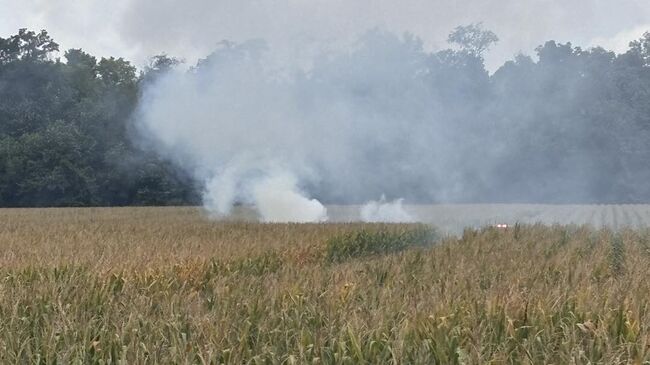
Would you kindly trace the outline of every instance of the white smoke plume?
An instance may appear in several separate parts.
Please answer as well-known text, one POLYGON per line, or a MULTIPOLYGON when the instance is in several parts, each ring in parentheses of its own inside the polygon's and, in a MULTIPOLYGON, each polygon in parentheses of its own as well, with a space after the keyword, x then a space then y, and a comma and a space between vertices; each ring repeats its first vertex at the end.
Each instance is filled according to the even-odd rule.
MULTIPOLYGON (((593 201, 605 192, 597 177, 606 171, 619 172, 619 162, 603 163, 595 144, 576 130, 590 128, 589 115, 599 115, 582 96, 596 92, 590 83, 582 83, 581 68, 572 68, 568 78, 559 78, 555 68, 562 64, 553 55, 569 46, 548 42, 540 51, 538 64, 524 55, 503 66, 492 78, 484 69, 483 60, 470 50, 427 52, 418 38, 408 34, 400 36, 379 29, 370 31, 345 48, 319 50, 316 41, 312 60, 281 57, 263 41, 250 41, 240 44, 224 42, 219 49, 186 71, 173 71, 158 77, 144 87, 135 119, 140 133, 157 151, 204 183, 204 204, 211 213, 225 216, 236 203, 255 207, 263 221, 323 221, 328 216, 321 202, 336 204, 361 204, 384 194, 390 199, 403 198, 409 202, 554 202, 593 201), (572 133, 561 134, 565 119, 584 103, 572 133), (569 149, 557 149, 541 142, 549 131, 563 137, 558 146, 573 146, 569 149), (529 80, 518 86, 519 75, 529 69, 540 71, 543 82, 529 80), (521 151, 530 157, 530 163, 517 160, 521 151), (522 184, 521 177, 539 177, 522 184), (549 161, 559 162, 558 168, 550 168, 549 161), (547 82, 555 91, 548 96, 547 82), (573 166, 599 166, 577 169, 573 166)), ((402 202, 380 202, 368 209, 373 220, 409 220, 397 210, 402 202)), ((626 123, 632 134, 637 127, 626 123)))
POLYGON ((212 215, 223 216, 228 214, 235 203, 245 203, 255 206, 264 221, 306 222, 327 220, 326 210, 317 200, 311 199, 299 189, 297 174, 307 178, 307 165, 303 163, 303 152, 297 146, 303 144, 306 138, 296 124, 292 102, 282 81, 273 79, 278 75, 265 70, 260 57, 264 45, 260 42, 250 42, 237 48, 226 45, 223 51, 213 55, 192 71, 170 73, 148 88, 143 97, 144 101, 140 107, 140 128, 154 140, 159 151, 178 161, 184 167, 192 166, 194 175, 205 182, 204 205, 212 215))
MULTIPOLYGON (((254 206, 264 221, 319 222, 327 219, 326 208, 308 193, 349 202, 358 201, 383 189, 382 185, 395 186, 396 179, 378 179, 387 182, 369 186, 364 183, 369 177, 390 174, 400 175, 400 169, 413 171, 409 163, 423 146, 430 146, 433 139, 424 140, 422 135, 410 135, 413 119, 423 112, 424 86, 415 79, 425 55, 418 40, 411 37, 402 38, 375 30, 348 51, 315 59, 311 69, 288 65, 280 69, 273 67, 273 55, 262 41, 252 41, 239 45, 227 44, 188 71, 172 71, 145 88, 136 118, 141 135, 146 136, 160 153, 175 161, 204 183, 204 206, 214 215, 225 216, 237 202, 254 206), (410 62, 403 62, 405 55, 410 62), (383 156, 382 164, 376 163, 383 156)), ((436 168, 433 162, 428 164, 429 169, 436 168)))
POLYGON ((285 174, 266 177, 253 185, 253 199, 260 214, 265 222, 322 222, 327 220, 327 210, 317 199, 308 199, 296 186, 297 182, 294 176, 285 174))
POLYGON ((403 208, 403 199, 397 199, 391 202, 386 200, 385 196, 382 196, 379 201, 370 201, 361 207, 360 213, 362 221, 367 222, 386 222, 405 223, 414 222, 417 220, 403 208))
MULTIPOLYGON (((136 116, 138 130, 162 155, 172 160, 204 184, 204 205, 214 215, 227 215, 235 204, 254 206, 263 221, 321 222, 328 218, 322 202, 337 204, 361 204, 384 194, 391 199, 401 198, 415 202, 542 201, 551 197, 557 201, 573 199, 580 194, 589 194, 590 170, 577 170, 574 174, 553 176, 551 182, 540 186, 562 187, 562 191, 532 189, 526 184, 515 184, 506 189, 500 187, 504 181, 516 181, 523 174, 533 174, 526 165, 513 169, 508 160, 518 151, 544 151, 541 144, 524 142, 542 114, 530 112, 528 98, 519 103, 509 102, 515 95, 498 93, 516 79, 517 68, 534 67, 533 61, 525 57, 506 65, 494 86, 480 59, 467 52, 427 52, 419 39, 408 34, 401 36, 374 29, 349 46, 336 50, 315 51, 314 59, 282 62, 292 57, 280 57, 262 41, 251 41, 240 44, 226 43, 189 70, 169 72, 145 86, 136 116)), ((385 200, 367 205, 365 219, 375 221, 410 221, 399 200, 389 202, 385 200)), ((556 95, 557 102, 541 103, 546 114, 563 116, 577 94, 573 80, 556 95)), ((576 154, 562 159, 567 167, 597 164, 598 154, 576 154)))
POLYGON ((267 222, 322 222, 327 220, 327 210, 317 199, 309 199, 305 193, 299 189, 297 179, 290 172, 271 169, 266 171, 263 176, 255 177, 251 176, 245 177, 238 173, 251 171, 239 170, 243 166, 237 166, 234 168, 226 169, 206 182, 204 194, 204 206, 213 217, 224 217, 230 214, 232 206, 238 202, 245 202, 254 206, 259 214, 262 221, 267 222))

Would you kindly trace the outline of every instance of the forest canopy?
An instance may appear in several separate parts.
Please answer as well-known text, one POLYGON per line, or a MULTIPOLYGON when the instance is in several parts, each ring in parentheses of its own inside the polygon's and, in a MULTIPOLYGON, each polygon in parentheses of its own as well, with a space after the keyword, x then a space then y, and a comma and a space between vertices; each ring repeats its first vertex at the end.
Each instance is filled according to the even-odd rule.
MULTIPOLYGON (((650 197, 650 32, 631 42, 627 52, 618 54, 599 47, 584 49, 571 44, 549 41, 535 49, 535 57, 519 54, 492 73, 486 71, 483 56, 498 39, 497 35, 474 24, 454 29, 449 36, 449 48, 425 54, 426 72, 420 73, 418 83, 429 86, 430 103, 444 109, 445 123, 467 133, 459 143, 458 160, 449 168, 462 181, 471 182, 472 187, 448 198, 448 202, 610 203, 648 203, 650 197), (492 149, 486 154, 483 147, 488 145, 508 147, 492 149), (483 159, 491 159, 489 164, 479 163, 483 159)), ((98 59, 80 49, 70 49, 60 54, 59 46, 45 30, 38 32, 22 29, 16 34, 0 40, 0 207, 51 206, 103 206, 200 204, 202 186, 167 156, 161 156, 141 141, 133 125, 133 117, 145 87, 177 65, 180 61, 165 55, 154 56, 147 67, 139 70, 127 60, 112 57, 98 59)), ((327 189, 328 179, 324 179, 323 186, 312 186, 313 194, 326 203, 340 203, 341 198, 327 189)), ((405 187, 409 192, 401 195, 411 202, 438 202, 425 192, 405 187)), ((192 72, 220 54, 215 52, 186 72, 192 72)), ((384 193, 398 198, 399 191, 372 191, 373 195, 384 193)), ((421 156, 423 165, 437 156, 421 156)), ((371 85, 358 93, 373 93, 371 85)), ((400 39, 406 45, 414 40, 400 39)), ((403 62, 411 62, 405 53, 403 62)))

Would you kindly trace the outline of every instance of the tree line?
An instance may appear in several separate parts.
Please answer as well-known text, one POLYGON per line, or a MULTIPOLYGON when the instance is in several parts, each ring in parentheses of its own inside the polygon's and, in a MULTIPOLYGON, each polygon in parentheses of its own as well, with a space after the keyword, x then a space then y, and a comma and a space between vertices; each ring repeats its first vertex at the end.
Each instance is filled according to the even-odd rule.
MULTIPOLYGON (((449 36, 450 48, 430 54, 427 80, 435 91, 435 102, 445 106, 447 122, 464 127, 476 148, 467 167, 460 160, 457 174, 476 185, 463 200, 477 202, 617 203, 650 202, 650 33, 631 43, 628 52, 617 54, 599 47, 586 49, 567 43, 547 42, 536 49, 536 59, 520 54, 491 74, 485 68, 482 55, 497 38, 493 33, 472 25, 458 28, 449 36), (505 146, 502 150, 491 148, 492 157, 480 149, 485 144, 505 146), (475 164, 483 158, 491 161, 489 171, 475 164)), ((132 121, 143 87, 177 63, 175 59, 163 55, 154 57, 149 66, 140 71, 127 60, 111 57, 98 59, 80 49, 66 50, 61 58, 53 58, 60 46, 44 31, 36 32, 22 29, 16 34, 0 40, 0 207, 40 206, 103 206, 200 204, 200 183, 133 139, 132 121)), ((416 193, 409 200, 419 199, 416 193)))
POLYGON ((137 104, 140 87, 165 65, 166 57, 158 57, 147 70, 139 73, 132 64, 121 58, 103 58, 99 60, 80 49, 65 50, 63 60, 50 57, 60 47, 45 31, 37 32, 21 29, 18 33, 7 38, 0 38, 0 206, 10 207, 33 206, 89 206, 186 204, 198 202, 197 188, 191 179, 153 153, 138 147, 130 137, 130 118, 137 104))

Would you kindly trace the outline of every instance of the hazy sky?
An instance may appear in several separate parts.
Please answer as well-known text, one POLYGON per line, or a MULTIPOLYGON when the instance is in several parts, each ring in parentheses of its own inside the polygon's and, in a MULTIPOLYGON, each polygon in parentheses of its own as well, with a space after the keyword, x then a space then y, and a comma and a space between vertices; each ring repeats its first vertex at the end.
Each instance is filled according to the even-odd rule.
POLYGON ((63 48, 82 48, 98 56, 123 56, 142 66, 148 56, 164 52, 192 61, 207 54, 221 40, 241 41, 252 38, 264 38, 276 48, 308 47, 314 44, 341 44, 355 37, 358 33, 373 27, 380 27, 397 32, 410 32, 420 37, 427 48, 434 49, 444 46, 447 33, 457 25, 480 22, 496 33, 502 41, 488 54, 487 63, 491 69, 520 51, 531 54, 536 46, 549 39, 585 46, 599 44, 618 51, 624 50, 631 39, 637 38, 646 30, 650 30, 650 5, 647 0, 437 0, 182 0, 0 0, 0 37, 14 34, 18 28, 47 29, 63 48))

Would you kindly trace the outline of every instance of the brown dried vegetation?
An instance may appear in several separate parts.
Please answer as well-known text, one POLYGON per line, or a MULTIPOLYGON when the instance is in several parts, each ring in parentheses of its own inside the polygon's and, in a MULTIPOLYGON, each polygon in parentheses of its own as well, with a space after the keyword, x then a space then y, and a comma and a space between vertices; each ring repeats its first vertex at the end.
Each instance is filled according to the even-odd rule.
POLYGON ((193 208, 128 208, 122 209, 53 209, 0 211, 0 363, 168 363, 231 364, 320 363, 328 364, 377 363, 556 363, 647 363, 650 359, 649 266, 648 232, 596 230, 585 227, 516 226, 508 229, 466 230, 462 236, 443 239, 432 245, 407 245, 399 252, 373 250, 367 256, 356 252, 345 260, 327 260, 333 242, 340 246, 342 237, 356 237, 360 231, 385 237, 421 230, 422 226, 342 224, 267 224, 209 221, 193 208))

